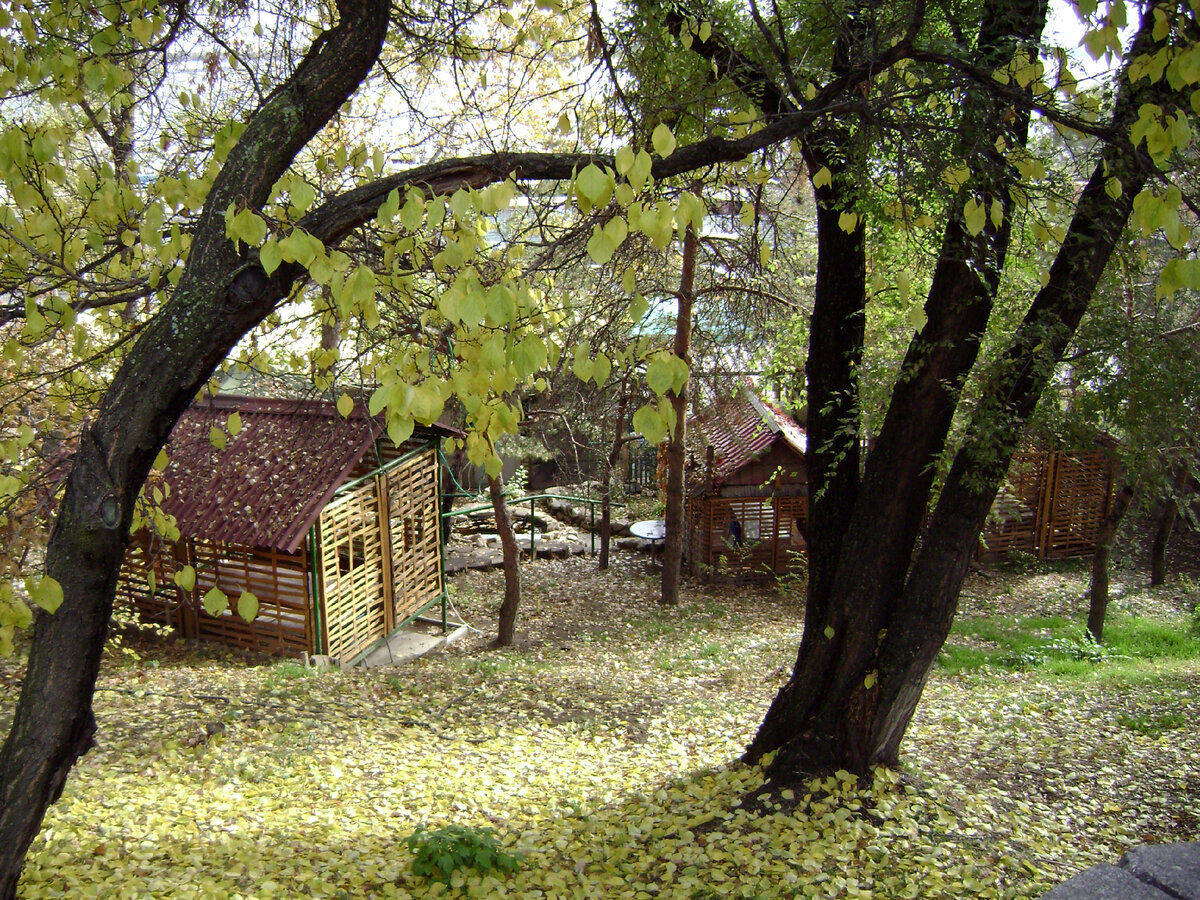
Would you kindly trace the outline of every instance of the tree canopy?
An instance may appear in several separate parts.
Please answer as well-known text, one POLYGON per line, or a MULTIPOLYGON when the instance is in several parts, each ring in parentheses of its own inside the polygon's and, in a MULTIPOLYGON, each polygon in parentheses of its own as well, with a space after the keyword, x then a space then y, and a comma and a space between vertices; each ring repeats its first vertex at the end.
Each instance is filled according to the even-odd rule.
MULTIPOLYGON (((0 643, 30 619, 10 582, 24 575, 38 613, 22 699, 0 758, 0 897, 13 895, 24 850, 95 728, 89 705, 122 557, 135 521, 170 530, 141 491, 177 418, 231 353, 254 352, 253 335, 305 315, 379 339, 360 369, 395 441, 456 403, 466 412, 468 458, 497 472, 496 439, 519 429, 527 400, 568 352, 576 375, 599 386, 617 373, 641 371, 655 397, 632 416, 651 440, 670 433, 690 374, 686 351, 634 342, 610 352, 562 341, 562 324, 588 312, 589 267, 616 267, 635 246, 677 268, 688 233, 704 233, 710 178, 742 186, 755 222, 754 188, 806 176, 815 207, 816 267, 802 383, 808 407, 811 560, 805 631, 793 677, 774 703, 748 755, 775 753, 775 776, 892 762, 943 637, 980 527, 1021 432, 1075 331, 1127 222, 1185 249, 1191 200, 1172 178, 1200 105, 1196 2, 1082 3, 1088 54, 1120 64, 1109 99, 1081 88, 1062 51, 1043 44, 1044 1, 988 0, 951 6, 852 2, 735 6, 631 3, 610 21, 598 6, 349 0, 283 8, 143 1, 0 5, 1 121, 0 307, 5 415, 0 525, 17 535, 0 576, 0 643), (880 295, 894 296, 907 342, 868 453, 861 444, 867 318, 880 295), (34 483, 61 444, 72 451, 41 578, 24 568, 34 483), (1047 154, 1060 152, 1055 134, 1074 135, 1086 175, 1058 199, 1046 189, 1047 154), (875 253, 880 235, 904 244, 920 264, 895 264, 875 253), (1022 310, 999 335, 993 311, 1009 289, 1022 310), (1022 253, 1035 260, 1036 288, 1008 277, 1022 253), (442 110, 504 111, 504 126, 442 110), (584 262, 573 293, 561 260, 584 262)), ((1161 291, 1200 289, 1200 262, 1180 254, 1162 266, 1161 291)), ((604 276, 636 305, 646 301, 639 268, 604 276)), ((311 352, 321 370, 334 352, 324 345, 311 352)))

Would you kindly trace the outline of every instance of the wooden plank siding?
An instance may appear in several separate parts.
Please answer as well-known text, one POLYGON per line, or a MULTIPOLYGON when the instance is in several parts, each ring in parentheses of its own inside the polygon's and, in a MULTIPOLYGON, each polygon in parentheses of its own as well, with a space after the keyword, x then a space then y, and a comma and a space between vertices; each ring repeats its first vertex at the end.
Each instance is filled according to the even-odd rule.
POLYGON ((389 617, 388 613, 389 599, 384 595, 385 581, 384 537, 379 512, 379 477, 367 481, 328 504, 322 512, 317 525, 318 562, 321 572, 322 600, 322 649, 324 653, 348 661, 388 633, 389 617))
POLYGON ((691 498, 688 505, 688 532, 686 544, 693 571, 705 580, 741 583, 768 581, 779 575, 803 570, 805 564, 802 546, 794 538, 795 533, 802 535, 807 526, 807 498, 798 496, 760 497, 728 497, 707 496, 691 498), (735 519, 740 523, 742 542, 739 547, 731 533, 730 524, 735 519))
POLYGON ((312 651, 312 630, 306 552, 290 554, 275 550, 188 539, 172 544, 144 537, 131 543, 118 582, 117 603, 136 612, 142 622, 171 626, 184 637, 215 641, 253 651, 292 656, 312 651), (215 618, 203 609, 203 595, 215 586, 228 596, 231 607, 215 618), (259 599, 259 615, 248 623, 236 611, 236 603, 244 590, 253 594, 259 599), (195 588, 187 592, 173 584, 174 573, 188 564, 196 571, 195 588), (155 591, 150 590, 149 573, 154 572, 155 591))
POLYGON ((994 502, 991 516, 981 535, 979 558, 988 561, 998 560, 1013 552, 1026 553, 1044 559, 1054 559, 1088 555, 1093 551, 1101 520, 1107 515, 1112 496, 1114 477, 1114 464, 1111 454, 1103 450, 1083 451, 1021 451, 1014 455, 1007 481, 994 502))

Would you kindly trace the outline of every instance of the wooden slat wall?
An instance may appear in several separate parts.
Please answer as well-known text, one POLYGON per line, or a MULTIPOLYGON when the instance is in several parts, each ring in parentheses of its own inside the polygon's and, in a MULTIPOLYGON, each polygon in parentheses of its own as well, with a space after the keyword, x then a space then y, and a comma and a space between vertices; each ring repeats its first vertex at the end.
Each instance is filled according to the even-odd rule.
POLYGON ((1076 454, 1056 453, 1050 465, 1044 507, 1045 513, 1039 538, 1039 553, 1045 559, 1056 559, 1090 554, 1094 549, 1101 521, 1107 514, 1112 491, 1113 468, 1109 457, 1100 450, 1076 454))
POLYGON ((185 637, 211 640, 258 652, 293 656, 312 649, 312 630, 307 563, 304 552, 293 554, 206 541, 186 540, 171 545, 144 538, 133 542, 128 550, 118 584, 117 603, 136 610, 143 622, 170 625, 185 637), (202 595, 215 586, 228 596, 232 608, 214 618, 203 609, 202 595), (249 623, 236 613, 237 600, 245 589, 259 599, 259 615, 249 623), (187 564, 196 570, 195 590, 188 592, 173 586, 173 574, 187 564), (158 591, 151 596, 148 583, 148 571, 153 570, 158 591))
POLYGON ((391 545, 392 621, 396 626, 441 596, 443 590, 440 551, 440 499, 439 476, 436 452, 432 450, 409 459, 384 474, 388 529, 391 545))
POLYGON ((318 553, 323 585, 322 648, 325 653, 343 660, 349 660, 388 633, 389 618, 384 593, 383 537, 379 513, 379 481, 378 477, 333 500, 321 514, 318 524, 318 553))
POLYGON ((181 548, 171 544, 165 544, 143 530, 133 535, 125 556, 118 580, 114 605, 119 609, 132 610, 143 623, 169 626, 185 634, 185 607, 190 599, 172 583, 174 572, 185 563, 176 560, 181 548), (150 581, 151 572, 154 577, 153 590, 150 581))
POLYGON ((1010 552, 1024 552, 1046 559, 1086 555, 1093 551, 1100 522, 1107 513, 1112 491, 1113 465, 1110 455, 1101 450, 1071 452, 1045 452, 1023 451, 1014 455, 1006 488, 1002 490, 993 506, 992 514, 981 536, 980 559, 991 560, 1002 558, 1010 552))
POLYGON ((693 559, 693 567, 706 580, 733 581, 739 583, 769 580, 777 575, 802 569, 804 562, 803 549, 792 540, 792 522, 799 520, 798 533, 803 534, 807 521, 807 497, 774 497, 756 498, 702 497, 689 500, 689 524, 688 547, 693 559), (742 547, 735 546, 729 532, 729 526, 734 515, 742 525, 742 547))
POLYGON ((197 540, 190 542, 191 563, 196 570, 195 604, 197 637, 251 650, 281 655, 299 655, 304 652, 312 652, 307 562, 303 553, 289 554, 274 550, 197 540), (231 607, 216 617, 207 614, 202 605, 202 596, 214 586, 226 593, 231 607), (248 623, 236 611, 237 602, 243 590, 254 594, 259 602, 259 614, 248 623))

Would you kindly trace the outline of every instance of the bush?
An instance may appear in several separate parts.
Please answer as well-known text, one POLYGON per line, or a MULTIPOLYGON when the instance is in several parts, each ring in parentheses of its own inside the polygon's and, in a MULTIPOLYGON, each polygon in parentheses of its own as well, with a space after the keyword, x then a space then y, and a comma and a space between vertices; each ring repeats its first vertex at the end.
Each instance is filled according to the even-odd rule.
POLYGON ((481 828, 452 824, 433 831, 420 827, 405 841, 414 855, 413 872, 417 875, 448 883, 452 872, 464 866, 470 866, 482 872, 498 871, 511 874, 520 864, 520 856, 502 851, 492 828, 481 828))

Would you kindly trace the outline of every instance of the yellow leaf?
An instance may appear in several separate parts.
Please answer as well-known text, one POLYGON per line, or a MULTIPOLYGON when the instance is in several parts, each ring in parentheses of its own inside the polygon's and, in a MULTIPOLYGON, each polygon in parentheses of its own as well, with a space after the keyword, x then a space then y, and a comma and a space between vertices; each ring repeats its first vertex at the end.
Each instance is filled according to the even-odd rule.
POLYGON ((352 413, 354 406, 354 401, 348 394, 344 393, 339 397, 337 404, 337 409, 340 415, 344 418, 348 418, 352 413))

